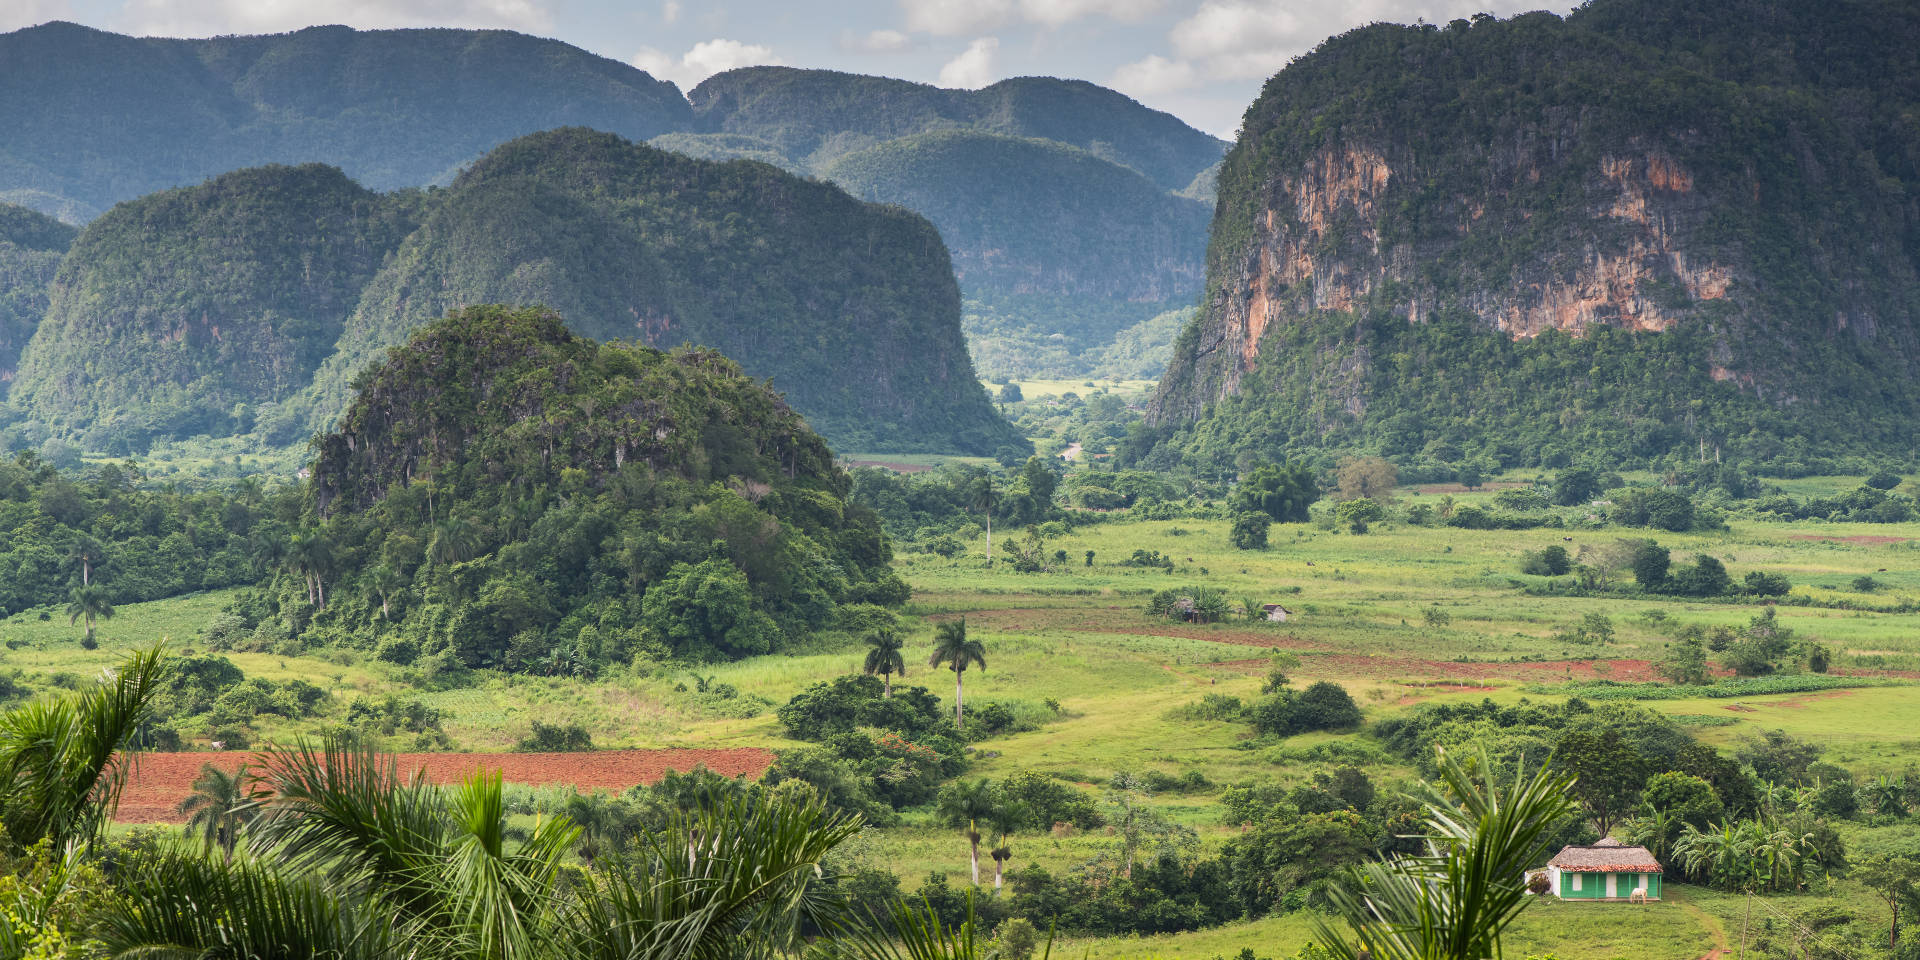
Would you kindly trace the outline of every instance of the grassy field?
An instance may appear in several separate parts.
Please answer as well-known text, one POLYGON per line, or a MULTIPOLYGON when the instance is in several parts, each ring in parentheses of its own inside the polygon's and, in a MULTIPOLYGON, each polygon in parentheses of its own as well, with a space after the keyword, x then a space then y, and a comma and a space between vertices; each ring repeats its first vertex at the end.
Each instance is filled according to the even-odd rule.
MULTIPOLYGON (((1076 783, 1097 797, 1114 771, 1200 772, 1211 784, 1300 780, 1328 765, 1310 759, 1314 744, 1341 738, 1321 733, 1250 750, 1243 724, 1185 719, 1177 710, 1209 693, 1255 695, 1276 652, 1299 659, 1289 672, 1302 682, 1329 678, 1349 688, 1371 721, 1444 698, 1555 699, 1551 686, 1569 679, 1641 679, 1680 625, 1742 625, 1759 611, 1757 605, 1650 597, 1567 598, 1528 596, 1519 554, 1557 543, 1570 549, 1644 531, 1596 530, 1478 531, 1382 524, 1361 536, 1304 525, 1276 525, 1267 551, 1232 550, 1224 521, 1178 520, 1092 524, 1050 543, 1069 559, 1045 574, 985 567, 983 540, 955 559, 903 552, 898 567, 916 591, 907 613, 909 682, 951 698, 952 675, 924 670, 935 622, 962 615, 988 649, 988 668, 965 677, 969 705, 998 701, 1052 716, 1041 728, 984 744, 970 777, 1040 769, 1076 783), (1190 584, 1217 586, 1231 596, 1286 604, 1295 614, 1287 624, 1179 625, 1148 617, 1144 604, 1153 590, 1190 584), (1568 642, 1564 632, 1592 612, 1611 618, 1617 639, 1605 647, 1568 642), (1154 549, 1174 559, 1172 572, 1122 565, 1135 549, 1154 549)), ((484 674, 472 687, 416 695, 446 713, 448 734, 465 750, 503 750, 526 733, 532 719, 581 722, 600 746, 792 746, 770 710, 809 684, 856 670, 859 651, 830 649, 700 668, 700 673, 765 703, 755 716, 690 695, 692 675, 610 676, 594 682, 484 674)), ((1793 599, 1886 607, 1920 595, 1920 558, 1915 539, 1920 526, 1735 521, 1727 533, 1658 535, 1681 559, 1702 552, 1722 559, 1736 579, 1753 569, 1785 574, 1795 583, 1793 599), (1866 574, 1886 585, 1872 595, 1854 592, 1849 583, 1866 574)), ((1741 698, 1653 700, 1647 707, 1695 720, 1701 739, 1725 747, 1762 730, 1779 729, 1826 744, 1829 758, 1862 775, 1895 773, 1920 760, 1920 689, 1884 686, 1741 698)), ((1676 886, 1676 896, 1657 906, 1546 903, 1526 915, 1510 937, 1509 956, 1552 951, 1559 960, 1698 958, 1719 943, 1743 905, 1723 895, 1676 886)), ((164 637, 185 649, 228 596, 210 593, 124 607, 100 628, 100 650, 80 650, 78 630, 56 611, 26 611, 0 623, 0 669, 21 669, 32 686, 72 682, 108 666, 125 650, 164 637)), ((1783 604, 1781 622, 1832 647, 1837 671, 1920 672, 1920 614, 1783 604)), ((1068 954, 1100 958, 1232 956, 1245 946, 1262 956, 1287 956, 1311 935, 1305 917, 1288 916, 1173 937, 1072 942, 1068 954)), ((251 676, 305 678, 339 699, 409 691, 403 671, 345 652, 232 655, 251 676)), ((924 813, 908 812, 904 826, 869 833, 859 855, 916 883, 931 870, 965 875, 966 842, 924 813)), ((1020 839, 1014 864, 1070 870, 1113 842, 1097 834, 1020 839)), ((1214 847, 1237 832, 1220 819, 1216 790, 1155 796, 1152 800, 1214 847)), ((1879 917, 1863 891, 1844 882, 1815 894, 1783 899, 1782 911, 1837 904, 1864 917, 1879 917)), ((1366 768, 1376 781, 1391 782, 1412 772, 1375 750, 1366 768)), ((1798 495, 1846 489, 1850 480, 1794 481, 1798 495)), ((265 730, 281 740, 317 728, 308 721, 265 730)), ((1492 493, 1452 494, 1461 503, 1488 500, 1492 493)))

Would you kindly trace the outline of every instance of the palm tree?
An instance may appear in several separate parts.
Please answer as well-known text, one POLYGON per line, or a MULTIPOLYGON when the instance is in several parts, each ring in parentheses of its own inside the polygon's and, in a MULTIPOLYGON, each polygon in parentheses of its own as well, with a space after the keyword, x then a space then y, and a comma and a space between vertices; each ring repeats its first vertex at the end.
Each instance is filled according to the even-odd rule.
POLYGON ((1543 766, 1530 780, 1522 771, 1505 787, 1495 782, 1495 768, 1483 752, 1474 765, 1464 765, 1437 749, 1441 783, 1424 787, 1419 797, 1426 809, 1426 852, 1420 855, 1368 865, 1328 890, 1333 912, 1347 922, 1355 943, 1316 920, 1327 949, 1344 960, 1478 960, 1499 956, 1502 931, 1532 899, 1525 891, 1525 871, 1537 863, 1553 830, 1574 812, 1570 780, 1543 766))
POLYGON ((950 666, 956 676, 955 714, 956 729, 963 733, 963 675, 970 664, 977 664, 983 672, 986 667, 983 646, 978 640, 968 640, 965 617, 956 620, 940 623, 936 629, 933 652, 929 662, 930 667, 950 666))
POLYGON ((988 469, 982 468, 980 478, 970 494, 970 508, 982 511, 985 518, 987 566, 991 570, 993 560, 992 541, 992 515, 995 499, 992 474, 988 469))
POLYGON ((471 522, 460 516, 452 516, 435 525, 433 536, 428 547, 429 556, 436 564, 447 565, 472 559, 478 548, 478 531, 471 522))
POLYGON ((408 578, 393 567, 384 564, 372 567, 368 572, 370 585, 380 597, 382 620, 390 619, 390 602, 392 597, 408 586, 408 578))
POLYGON ((105 590, 96 584, 74 588, 66 611, 70 618, 70 624, 85 620, 85 639, 90 642, 94 639, 95 619, 111 619, 114 614, 114 609, 105 590))
POLYGON ((863 664, 863 672, 868 675, 879 675, 883 677, 884 697, 891 698, 891 676, 897 673, 904 677, 906 670, 902 652, 904 643, 892 630, 879 630, 867 634, 865 641, 869 648, 863 664))
POLYGON ((243 763, 235 772, 229 773, 207 763, 192 784, 192 793, 178 805, 177 812, 187 816, 186 831, 189 835, 200 833, 205 849, 211 849, 216 843, 220 846, 226 860, 231 860, 240 831, 255 819, 262 796, 254 790, 249 766, 243 763))
POLYGON ((92 843, 115 811, 131 760, 128 751, 168 670, 160 645, 129 655, 118 668, 93 687, 55 699, 37 701, 0 715, 0 769, 8 772, 0 781, 0 847, 16 852, 45 839, 57 851, 74 842, 92 843))
POLYGON ((84 534, 75 538, 69 549, 69 559, 76 561, 80 564, 83 577, 82 587, 91 585, 91 567, 103 558, 104 548, 93 538, 84 534))
POLYGON ((284 559, 292 571, 302 576, 306 585, 309 604, 317 608, 325 608, 324 574, 331 560, 330 545, 318 530, 305 533, 297 533, 289 539, 284 559))
POLYGON ((940 795, 938 810, 940 816, 948 822, 964 826, 970 847, 971 880, 976 888, 979 884, 979 846, 982 835, 978 827, 979 821, 993 816, 996 805, 995 788, 990 780, 982 778, 973 782, 957 781, 940 795))
POLYGON ((1031 810, 1020 801, 1005 800, 996 805, 989 816, 989 823, 998 837, 996 845, 988 852, 994 863, 994 888, 996 893, 1002 889, 1005 863, 1013 856, 1009 836, 1031 817, 1031 810))

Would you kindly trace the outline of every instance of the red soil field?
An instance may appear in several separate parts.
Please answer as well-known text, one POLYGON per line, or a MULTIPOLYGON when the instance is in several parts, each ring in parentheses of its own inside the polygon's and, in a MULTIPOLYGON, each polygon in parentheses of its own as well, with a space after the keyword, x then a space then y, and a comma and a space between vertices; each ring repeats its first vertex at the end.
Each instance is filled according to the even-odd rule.
MULTIPOLYGON (((397 755, 398 767, 404 777, 421 770, 433 783, 457 783, 480 767, 500 771, 506 782, 530 785, 568 784, 578 788, 623 791, 636 785, 657 782, 668 770, 686 772, 699 765, 726 776, 758 776, 771 766, 775 758, 771 751, 754 748, 613 750, 573 753, 414 753, 397 755)), ((141 753, 127 785, 115 819, 123 823, 163 823, 183 821, 174 809, 191 791, 191 784, 207 762, 228 771, 258 759, 246 751, 210 752, 141 753)))

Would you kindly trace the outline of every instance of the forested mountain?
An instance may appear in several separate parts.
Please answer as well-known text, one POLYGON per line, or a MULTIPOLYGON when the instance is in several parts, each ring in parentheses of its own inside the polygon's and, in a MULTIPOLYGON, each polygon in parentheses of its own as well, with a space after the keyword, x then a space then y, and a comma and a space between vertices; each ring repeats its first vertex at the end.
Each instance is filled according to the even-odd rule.
POLYGON ((487 151, 518 136, 566 126, 585 126, 702 159, 754 159, 816 177, 858 153, 870 197, 902 204, 935 220, 963 266, 992 258, 1010 270, 962 275, 971 337, 994 374, 1090 372, 1077 355, 1164 311, 1193 304, 1202 272, 1206 170, 1219 161, 1224 144, 1172 117, 1085 81, 1020 77, 975 92, 829 71, 754 66, 710 77, 688 96, 635 68, 556 42, 503 31, 307 29, 288 34, 185 40, 126 37, 66 23, 50 23, 0 37, 0 199, 85 223, 119 202, 266 163, 328 163, 373 192, 446 183, 487 151), (952 212, 969 208, 1071 213, 1044 225, 1031 212, 998 237, 953 221, 952 212), (1006 176, 947 178, 961 146, 1006 176), (994 241, 1029 236, 1035 223, 1060 244, 1025 243, 1016 265, 994 241), (932 148, 916 139, 934 133, 993 135, 932 148), (894 146, 884 178, 876 179, 874 150, 894 146), (1090 211, 1086 202, 1118 184, 1116 202, 1090 211), (1137 283, 1117 264, 1146 265, 1137 283), (1116 274, 1130 277, 1124 287, 1107 289, 1116 274))
POLYGON ((1920 7, 1882 0, 1817 5, 1751 0, 1676 5, 1646 0, 1596 0, 1564 19, 1545 13, 1418 26, 1375 25, 1332 39, 1270 79, 1221 170, 1202 315, 1183 333, 1153 408, 1161 452, 1223 469, 1241 452, 1365 447, 1406 462, 1485 456, 1507 464, 1562 463, 1585 454, 1628 463, 1723 455, 1790 466, 1844 450, 1912 456, 1920 404, 1920 92, 1920 7))
POLYGON ((548 305, 584 334, 671 346, 686 342, 717 348, 781 390, 824 432, 845 446, 992 452, 1024 441, 994 411, 973 376, 959 326, 959 297, 946 251, 931 224, 906 210, 860 202, 828 184, 798 178, 761 163, 696 161, 575 127, 526 137, 497 148, 442 191, 373 194, 325 165, 259 168, 123 204, 89 226, 59 269, 45 323, 26 353, 9 406, 34 435, 77 437, 90 449, 125 453, 158 438, 259 432, 266 444, 284 447, 331 428, 346 405, 354 376, 415 329, 461 306, 497 302, 548 305))
POLYGON ((692 112, 677 88, 624 64, 557 42, 510 32, 439 29, 360 31, 338 26, 314 27, 287 34, 187 40, 130 37, 58 22, 0 36, 0 174, 0 198, 78 221, 90 219, 114 204, 161 189, 192 184, 232 170, 275 162, 332 164, 374 191, 444 182, 463 164, 514 136, 565 125, 586 125, 639 140, 690 125, 692 112))
POLYGON ((47 290, 61 260, 77 233, 76 229, 30 209, 0 203, 0 398, 4 398, 14 377, 19 355, 47 310, 47 290))
POLYGON ((1168 114, 1146 108, 1122 94, 1087 82, 1034 77, 1009 79, 978 90, 947 89, 902 80, 821 70, 763 66, 727 71, 707 79, 689 92, 698 132, 751 136, 806 167, 820 170, 842 156, 890 140, 929 132, 963 130, 1049 140, 1073 146, 1137 171, 1167 192, 1186 188, 1196 174, 1220 159, 1221 143, 1168 114))
POLYGON ((904 602, 907 588, 891 573, 889 548, 872 512, 846 505, 851 483, 822 440, 774 392, 710 349, 664 352, 641 346, 602 344, 574 334, 551 311, 482 305, 431 323, 360 376, 338 431, 320 437, 306 500, 310 510, 276 588, 246 604, 351 640, 379 634, 387 660, 440 655, 471 665, 575 674, 635 657, 713 659, 764 653, 831 622, 842 602, 904 602))
POLYGON ((285 399, 307 386, 320 362, 330 354, 364 287, 412 227, 422 200, 416 192, 382 196, 355 184, 336 168, 316 164, 237 171, 198 187, 170 190, 122 204, 89 225, 61 265, 39 333, 27 348, 9 401, 53 434, 78 435, 90 449, 125 452, 153 436, 223 435, 251 430, 251 408, 285 399))

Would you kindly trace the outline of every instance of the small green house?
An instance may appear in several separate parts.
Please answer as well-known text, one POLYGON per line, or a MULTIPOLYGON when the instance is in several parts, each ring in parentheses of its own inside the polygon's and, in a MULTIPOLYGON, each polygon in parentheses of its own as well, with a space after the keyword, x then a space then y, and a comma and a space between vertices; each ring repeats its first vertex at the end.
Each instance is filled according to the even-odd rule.
POLYGON ((1657 901, 1661 899, 1663 868, 1645 847, 1626 845, 1610 838, 1605 838, 1590 846, 1566 846, 1550 860, 1546 870, 1551 892, 1562 900, 1634 900, 1657 901))

